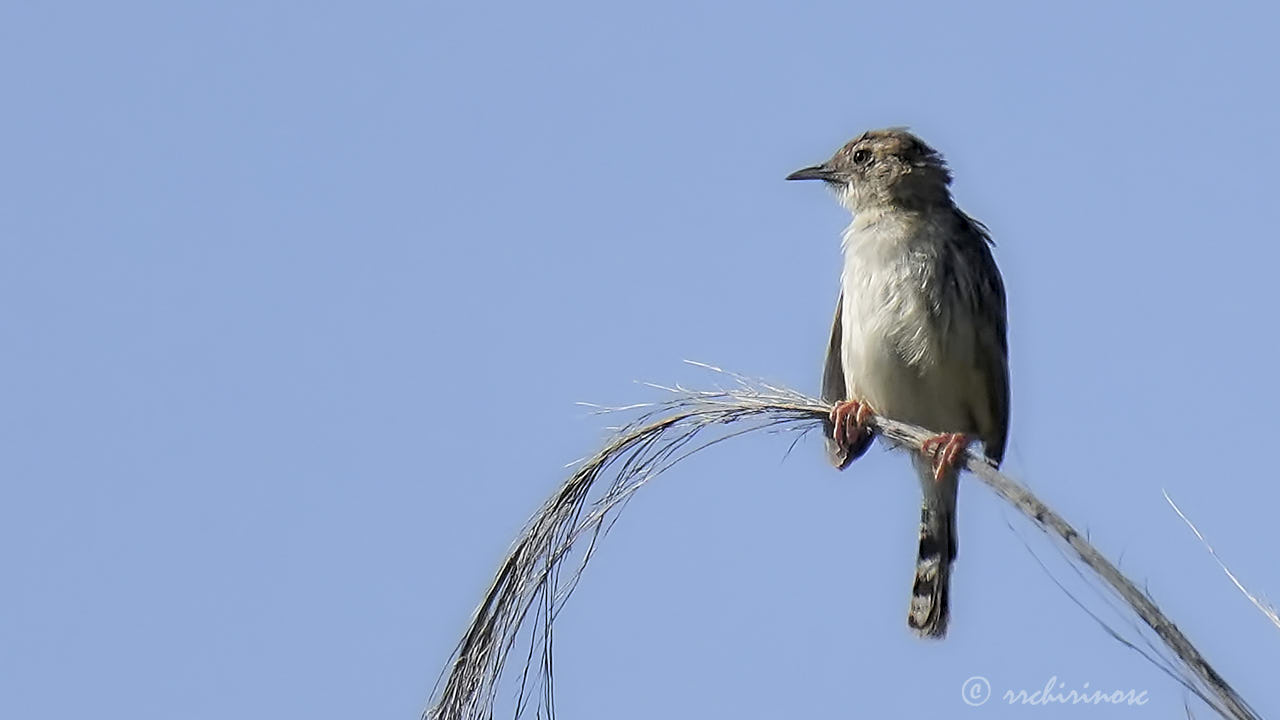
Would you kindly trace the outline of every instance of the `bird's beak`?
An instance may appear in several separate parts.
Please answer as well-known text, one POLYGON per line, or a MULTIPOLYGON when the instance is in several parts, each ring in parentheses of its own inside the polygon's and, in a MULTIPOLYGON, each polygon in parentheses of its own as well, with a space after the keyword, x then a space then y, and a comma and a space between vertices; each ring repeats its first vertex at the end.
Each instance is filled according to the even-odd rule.
POLYGON ((835 171, 825 164, 821 164, 801 169, 794 172, 787 176, 785 180, 814 180, 835 181, 838 179, 835 171))

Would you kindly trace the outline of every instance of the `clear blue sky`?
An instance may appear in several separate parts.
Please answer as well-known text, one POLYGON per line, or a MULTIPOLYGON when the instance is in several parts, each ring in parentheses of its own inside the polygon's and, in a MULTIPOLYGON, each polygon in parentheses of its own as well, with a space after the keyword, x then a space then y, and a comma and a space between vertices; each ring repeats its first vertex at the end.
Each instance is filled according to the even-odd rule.
MULTIPOLYGON (((1280 154, 1275 5, 1176 4, 726 3, 206 3, 6 3, 1 10, 0 332, 6 337, 0 401, 0 716, 7 718, 415 718, 502 552, 572 461, 600 443, 603 424, 573 402, 632 403, 655 395, 632 381, 710 383, 681 359, 700 359, 815 393, 836 292, 843 213, 822 188, 781 179, 868 127, 907 124, 949 156, 961 205, 990 225, 1009 290, 1014 402, 1009 467, 1147 586, 1214 664, 1265 714, 1279 712, 1280 634, 1247 605, 1160 497, 1166 487, 1255 591, 1280 596, 1275 549, 1277 364, 1275 195, 1280 154)), ((759 436, 720 447, 643 490, 614 529, 563 616, 556 644, 560 717, 1182 716, 1185 694, 1158 670, 1110 639, 1054 585, 1023 545, 1024 537, 1068 581, 1056 554, 974 482, 962 489, 952 632, 943 644, 917 641, 905 627, 919 494, 904 457, 875 451, 844 474, 826 468, 814 437, 783 461, 788 439, 759 436), (971 675, 987 676, 995 690, 1038 688, 1054 675, 1071 686, 1148 690, 1143 709, 965 707, 959 687, 971 675)))

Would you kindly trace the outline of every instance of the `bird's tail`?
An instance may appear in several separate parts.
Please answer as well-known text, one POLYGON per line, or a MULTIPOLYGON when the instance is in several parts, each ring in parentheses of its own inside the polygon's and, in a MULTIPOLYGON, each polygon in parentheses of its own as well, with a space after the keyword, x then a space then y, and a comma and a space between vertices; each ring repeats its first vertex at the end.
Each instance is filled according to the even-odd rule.
POLYGON ((949 587, 951 568, 957 554, 955 513, 958 484, 958 473, 954 471, 940 481, 934 480, 931 464, 928 458, 916 457, 916 466, 921 480, 923 495, 918 556, 907 624, 922 637, 942 639, 946 634, 949 617, 949 587))

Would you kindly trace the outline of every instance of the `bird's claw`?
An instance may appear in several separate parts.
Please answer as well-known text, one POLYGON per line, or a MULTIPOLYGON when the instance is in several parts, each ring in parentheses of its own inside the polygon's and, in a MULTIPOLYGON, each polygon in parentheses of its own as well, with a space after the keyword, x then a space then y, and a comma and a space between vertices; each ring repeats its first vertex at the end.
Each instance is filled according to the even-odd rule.
POLYGON ((851 400, 836 403, 831 412, 830 417, 833 427, 833 440, 843 447, 851 447, 864 440, 871 432, 869 422, 875 413, 867 403, 851 400))
POLYGON ((966 451, 971 439, 963 433, 945 433, 927 438, 922 444, 921 450, 924 455, 932 458, 933 473, 935 482, 940 482, 955 466, 957 462, 966 451))

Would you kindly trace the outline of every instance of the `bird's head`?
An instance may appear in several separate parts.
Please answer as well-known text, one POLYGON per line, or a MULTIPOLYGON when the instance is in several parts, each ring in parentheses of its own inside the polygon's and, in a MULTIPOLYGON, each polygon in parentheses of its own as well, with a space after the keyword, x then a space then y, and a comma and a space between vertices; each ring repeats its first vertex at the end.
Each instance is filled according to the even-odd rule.
POLYGON ((842 204, 854 213, 880 206, 896 205, 910 207, 923 207, 935 202, 950 202, 949 187, 951 176, 941 155, 903 127, 868 131, 844 145, 827 162, 799 170, 788 176, 786 180, 822 180, 836 192, 842 204))

